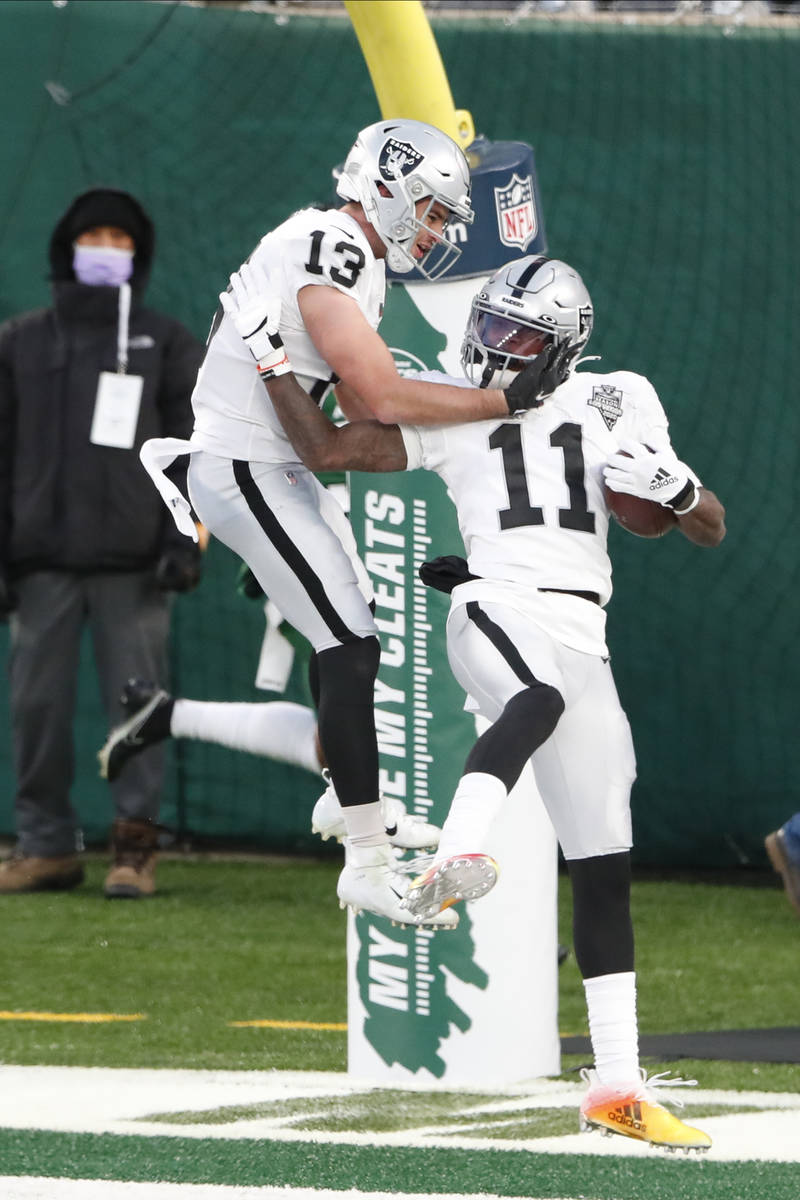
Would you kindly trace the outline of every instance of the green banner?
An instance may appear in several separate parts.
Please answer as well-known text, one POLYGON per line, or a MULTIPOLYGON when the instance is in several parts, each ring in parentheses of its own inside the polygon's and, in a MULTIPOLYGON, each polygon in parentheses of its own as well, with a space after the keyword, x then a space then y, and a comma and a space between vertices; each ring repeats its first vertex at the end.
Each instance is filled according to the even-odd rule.
MULTIPOLYGON (((503 829, 496 834, 502 878, 494 893, 472 909, 460 904, 460 924, 453 933, 399 928, 366 913, 350 919, 348 945, 349 1070, 355 1075, 381 1079, 422 1071, 452 1083, 509 1082, 559 1070, 556 1012, 555 839, 528 772, 503 829), (519 842, 528 846, 524 853, 514 852, 519 842)), ((444 633, 450 597, 426 587, 418 576, 424 560, 444 553, 464 553, 455 511, 438 476, 422 471, 381 475, 354 474, 351 480, 351 520, 362 557, 373 583, 382 651, 375 698, 382 790, 404 801, 408 809, 441 826, 476 732, 474 715, 464 712, 464 694, 449 670, 444 633)), ((381 330, 401 371, 444 368, 458 375, 458 354, 470 301, 481 280, 428 285, 391 286, 381 330)))

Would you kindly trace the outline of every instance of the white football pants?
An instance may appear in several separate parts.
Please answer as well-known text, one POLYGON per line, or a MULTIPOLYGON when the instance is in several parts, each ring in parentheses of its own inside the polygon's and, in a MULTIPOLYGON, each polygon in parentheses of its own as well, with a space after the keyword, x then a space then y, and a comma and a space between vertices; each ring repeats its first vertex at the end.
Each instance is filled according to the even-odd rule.
POLYGON ((372 590, 368 575, 358 556, 352 529, 338 501, 301 465, 251 463, 228 459, 197 450, 191 456, 188 477, 189 496, 196 513, 208 530, 248 564, 265 592, 290 623, 309 640, 317 652, 332 648, 357 637, 378 636, 370 605, 372 590))
MULTIPOLYGON (((480 611, 509 639, 523 663, 537 680, 557 688, 566 706, 553 734, 535 751, 531 761, 539 789, 566 860, 620 853, 631 848, 630 790, 636 774, 634 752, 629 723, 620 703, 608 661, 564 646, 523 615, 503 605, 479 601, 480 611)), ((447 654, 455 677, 488 720, 495 721, 510 698, 527 686, 520 676, 520 662, 504 647, 502 635, 495 641, 469 617, 466 603, 452 608, 447 623, 447 654)))

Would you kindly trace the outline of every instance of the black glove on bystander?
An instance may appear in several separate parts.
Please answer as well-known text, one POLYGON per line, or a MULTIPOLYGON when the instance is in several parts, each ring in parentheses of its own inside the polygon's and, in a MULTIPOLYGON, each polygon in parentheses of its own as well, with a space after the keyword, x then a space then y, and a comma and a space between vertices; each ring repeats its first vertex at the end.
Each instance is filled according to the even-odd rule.
POLYGON ((182 593, 190 591, 199 584, 202 574, 202 553, 198 545, 187 540, 186 546, 171 545, 165 548, 156 566, 156 582, 161 590, 182 593))

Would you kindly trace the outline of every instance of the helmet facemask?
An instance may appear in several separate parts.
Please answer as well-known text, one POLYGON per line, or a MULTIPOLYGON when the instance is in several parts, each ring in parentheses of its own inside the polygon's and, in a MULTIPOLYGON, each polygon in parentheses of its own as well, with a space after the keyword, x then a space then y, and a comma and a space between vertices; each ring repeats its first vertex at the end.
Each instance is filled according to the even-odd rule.
POLYGON ((388 191, 392 188, 396 189, 397 199, 393 203, 381 193, 380 199, 385 201, 384 210, 402 207, 404 215, 390 226, 391 242, 387 244, 386 263, 392 271, 404 274, 416 268, 428 281, 435 281, 448 271, 460 257, 461 249, 444 236, 450 218, 444 222, 441 233, 430 228, 426 223, 433 207, 439 202, 452 215, 448 200, 440 195, 424 195, 424 184, 419 180, 413 178, 407 181, 398 176, 392 185, 378 185, 388 191), (429 249, 418 259, 412 254, 417 238, 422 235, 433 241, 429 249), (415 196, 427 202, 418 214, 415 196))

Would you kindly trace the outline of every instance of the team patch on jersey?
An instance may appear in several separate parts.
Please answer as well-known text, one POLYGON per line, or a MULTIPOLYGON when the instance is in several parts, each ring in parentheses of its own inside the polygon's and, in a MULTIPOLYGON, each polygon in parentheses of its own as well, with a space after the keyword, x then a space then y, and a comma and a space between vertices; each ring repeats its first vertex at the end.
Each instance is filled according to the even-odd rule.
POLYGON ((610 384, 605 383, 592 388, 592 395, 587 402, 590 406, 595 407, 599 410, 608 429, 612 430, 622 414, 622 391, 610 384))
POLYGON ((530 176, 521 179, 515 172, 506 185, 499 188, 493 188, 494 192, 500 240, 505 245, 525 250, 537 232, 537 223, 533 197, 533 184, 530 176))
POLYGON ((409 143, 390 137, 384 144, 379 155, 378 164, 381 177, 390 182, 400 176, 407 176, 415 169, 424 156, 409 143))

